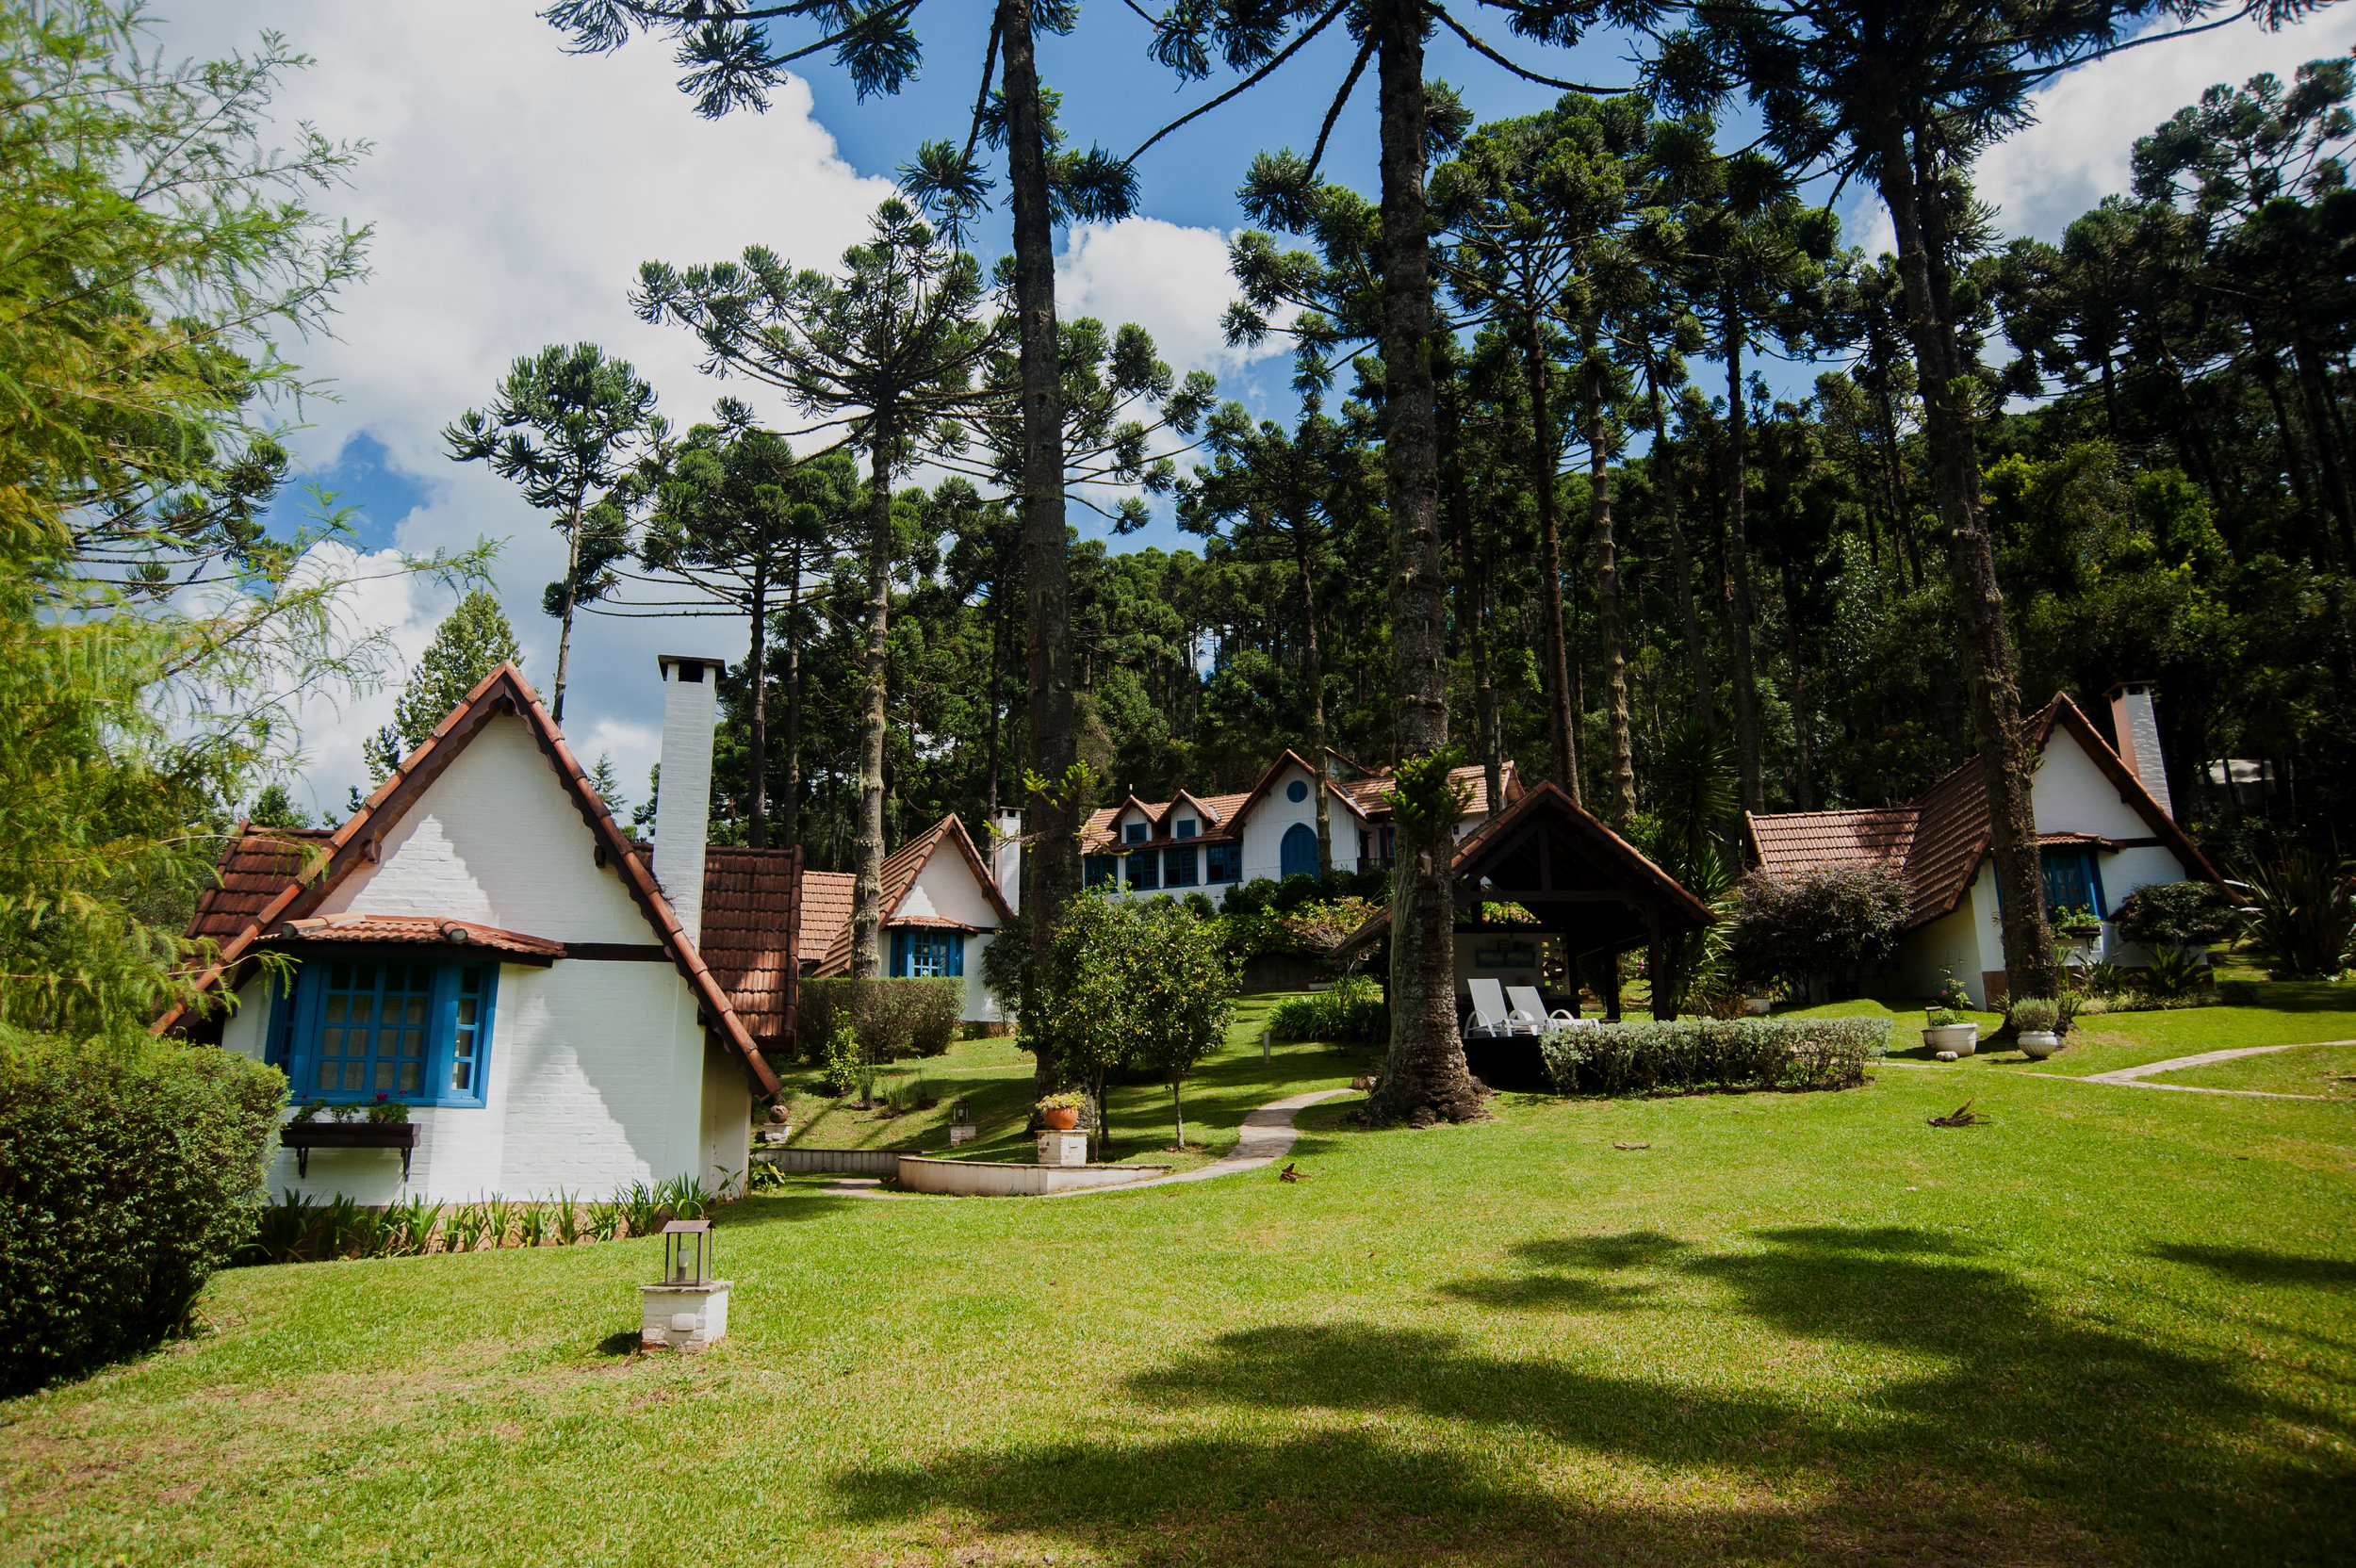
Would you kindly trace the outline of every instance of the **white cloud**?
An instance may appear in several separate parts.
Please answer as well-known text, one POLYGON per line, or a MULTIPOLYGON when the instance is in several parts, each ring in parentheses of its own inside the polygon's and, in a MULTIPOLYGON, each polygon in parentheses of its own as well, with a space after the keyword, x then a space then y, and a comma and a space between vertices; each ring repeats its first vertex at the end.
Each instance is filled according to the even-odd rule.
MULTIPOLYGON (((2209 33, 2128 50, 2059 76, 2031 96, 2035 122, 1984 154, 1974 171, 1978 195, 1998 207, 2000 233, 2058 241, 2069 224, 2108 195, 2129 191, 2133 144, 2217 82, 2240 87, 2254 74, 2270 71, 2286 82, 2308 60, 2348 53, 2356 43, 2356 9, 2329 8, 2275 33, 2248 21, 2209 33)), ((1877 195, 1860 191, 1843 217, 1844 240, 1874 254, 1895 250, 1894 232, 1877 195)))
MULTIPOLYGON (((556 627, 539 612, 540 587, 562 570, 557 537, 509 486, 479 468, 449 462, 438 432, 466 407, 483 405, 511 360, 551 342, 596 341, 636 365, 678 424, 702 415, 724 387, 698 375, 694 340, 680 330, 638 322, 626 300, 642 260, 718 261, 762 242, 797 263, 826 267, 864 232, 866 216, 891 187, 844 164, 798 79, 777 90, 768 113, 701 122, 678 88, 669 50, 646 43, 605 57, 571 57, 532 6, 463 0, 405 0, 399 6, 312 0, 210 0, 159 33, 164 48, 211 57, 274 27, 319 63, 289 80, 275 108, 288 136, 297 121, 376 144, 329 210, 376 226, 373 279, 343 295, 335 339, 285 345, 310 375, 332 378, 340 401, 306 405, 297 447, 316 467, 330 465, 350 437, 366 431, 384 445, 388 466, 418 482, 429 498, 395 523, 402 549, 462 547, 483 535, 509 540, 495 574, 536 683, 553 675, 556 627)), ((656 651, 741 652, 747 629, 734 622, 583 621, 576 629, 568 728, 589 736, 609 726, 616 767, 640 789, 653 751, 636 741, 660 723, 656 651)), ((356 743, 390 718, 392 690, 319 719, 305 738, 312 796, 338 809, 348 784, 366 780, 356 743)), ((410 659, 422 647, 412 622, 448 608, 365 594, 353 609, 393 630, 410 659)))
POLYGON ((1160 356, 1181 373, 1200 368, 1222 374, 1239 370, 1252 361, 1284 351, 1288 345, 1273 336, 1252 349, 1228 346, 1220 321, 1229 303, 1241 294, 1228 269, 1229 235, 1216 228, 1182 226, 1150 217, 1130 217, 1110 224, 1074 224, 1057 266, 1057 312, 1066 318, 1094 317, 1109 327, 1135 321, 1153 335, 1160 356))

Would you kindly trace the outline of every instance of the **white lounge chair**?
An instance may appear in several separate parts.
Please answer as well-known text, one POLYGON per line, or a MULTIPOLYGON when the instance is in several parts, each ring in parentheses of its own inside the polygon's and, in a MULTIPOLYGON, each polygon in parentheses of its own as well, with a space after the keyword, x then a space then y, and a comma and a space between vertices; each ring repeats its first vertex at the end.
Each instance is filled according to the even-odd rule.
POLYGON ((1596 1026, 1596 1021, 1579 1017, 1565 1009, 1555 1009, 1550 1015, 1534 987, 1513 987, 1505 988, 1513 1009, 1511 1017, 1516 1020, 1526 1018, 1535 1021, 1538 1034, 1547 1035, 1571 1029, 1596 1026))
POLYGON ((1465 1038, 1500 1038, 1538 1034, 1541 1028, 1536 1019, 1523 1017, 1513 1012, 1507 1005, 1500 983, 1494 978, 1475 978, 1468 982, 1473 1003, 1473 1012, 1464 1028, 1465 1038))

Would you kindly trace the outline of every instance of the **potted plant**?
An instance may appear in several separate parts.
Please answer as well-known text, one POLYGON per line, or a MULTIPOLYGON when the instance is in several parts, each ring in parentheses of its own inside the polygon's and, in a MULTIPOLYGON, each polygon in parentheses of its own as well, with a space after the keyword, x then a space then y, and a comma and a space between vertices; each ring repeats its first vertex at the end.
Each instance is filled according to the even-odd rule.
POLYGON ((401 1157, 403 1181, 408 1180, 412 1156, 420 1141, 420 1127, 409 1119, 410 1106, 382 1092, 369 1102, 333 1104, 318 1099, 304 1103, 280 1130, 281 1144, 297 1152, 299 1174, 307 1177, 309 1155, 314 1149, 397 1151, 401 1157))
POLYGON ((1975 1054, 1978 1024, 1958 1011, 1943 1007, 1929 1011, 1923 1037, 1925 1046, 1937 1053, 1951 1053, 1957 1057, 1975 1054))
POLYGON ((1057 1131, 1070 1131, 1076 1127, 1080 1111, 1086 1101, 1086 1096, 1079 1090, 1056 1092, 1040 1100, 1035 1105, 1048 1128, 1057 1131))
POLYGON ((2042 1060, 2053 1054, 2061 1043, 2057 1026, 2060 1022, 2062 1010, 2059 1003, 2053 999, 2030 997, 2018 1000, 2010 1006, 2010 1021, 2016 1032, 2017 1040, 2024 1054, 2034 1059, 2042 1060))

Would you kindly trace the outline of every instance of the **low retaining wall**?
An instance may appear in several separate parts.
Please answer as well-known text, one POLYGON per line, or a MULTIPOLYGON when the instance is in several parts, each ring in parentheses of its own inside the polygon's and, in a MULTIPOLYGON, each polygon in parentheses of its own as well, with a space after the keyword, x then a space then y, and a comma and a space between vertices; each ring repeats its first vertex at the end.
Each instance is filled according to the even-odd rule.
POLYGON ((788 1147, 755 1151, 751 1157, 758 1162, 770 1163, 781 1171, 845 1173, 888 1176, 895 1175, 901 1155, 890 1151, 788 1147))
POLYGON ((960 1196, 1038 1195, 1126 1184, 1168 1175, 1172 1168, 1164 1166, 1093 1165, 1063 1167, 941 1159, 904 1154, 896 1157, 898 1184, 907 1191, 960 1196))

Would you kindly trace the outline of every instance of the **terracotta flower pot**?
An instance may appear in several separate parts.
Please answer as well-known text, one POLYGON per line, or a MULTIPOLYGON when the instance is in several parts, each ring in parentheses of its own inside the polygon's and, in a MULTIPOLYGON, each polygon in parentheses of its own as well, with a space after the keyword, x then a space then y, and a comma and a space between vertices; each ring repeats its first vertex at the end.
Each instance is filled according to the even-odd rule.
POLYGON ((1058 1107, 1044 1111, 1043 1115, 1047 1127, 1058 1131, 1070 1131, 1075 1127, 1078 1119, 1077 1107, 1058 1107))

